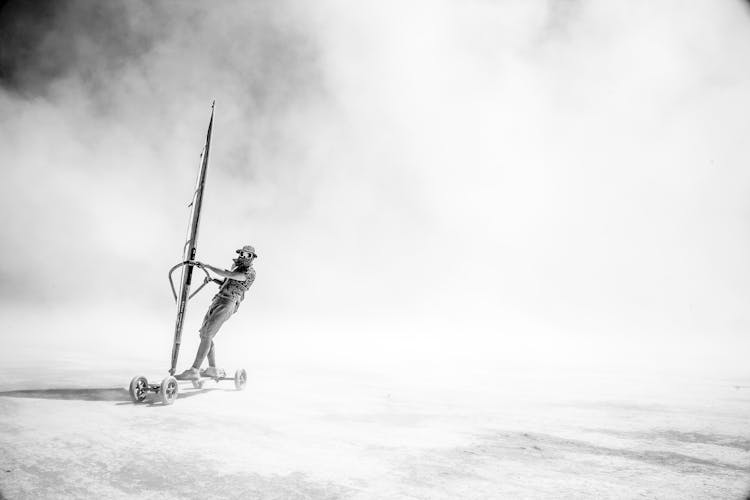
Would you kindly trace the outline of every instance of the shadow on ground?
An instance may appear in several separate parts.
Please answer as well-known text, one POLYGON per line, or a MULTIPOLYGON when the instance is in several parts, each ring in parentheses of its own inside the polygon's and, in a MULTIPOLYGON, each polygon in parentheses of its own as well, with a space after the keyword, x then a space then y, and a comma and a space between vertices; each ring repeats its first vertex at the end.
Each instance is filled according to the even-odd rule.
POLYGON ((0 391, 0 397, 65 400, 92 401, 129 401, 130 397, 127 389, 119 388, 81 388, 73 389, 69 388, 61 389, 14 390, 10 391, 0 391))
MULTIPOLYGON (((117 388, 62 388, 23 390, 0 391, 0 397, 63 400, 92 401, 109 401, 118 402, 121 404, 130 404, 132 403, 128 390, 123 388, 115 387, 117 388)), ((178 395, 178 399, 188 398, 196 395, 216 390, 215 388, 190 391, 180 391, 178 395)))

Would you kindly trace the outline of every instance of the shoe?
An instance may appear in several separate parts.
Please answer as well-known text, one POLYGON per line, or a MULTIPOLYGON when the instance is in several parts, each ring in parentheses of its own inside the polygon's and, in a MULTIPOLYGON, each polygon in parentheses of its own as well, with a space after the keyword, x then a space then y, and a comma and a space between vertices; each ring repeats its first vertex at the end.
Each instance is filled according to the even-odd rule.
POLYGON ((200 371, 200 376, 204 377, 213 378, 218 378, 224 376, 224 370, 219 369, 210 366, 205 369, 200 371))
POLYGON ((190 368, 174 377, 178 380, 200 380, 200 375, 198 369, 194 368, 190 368))

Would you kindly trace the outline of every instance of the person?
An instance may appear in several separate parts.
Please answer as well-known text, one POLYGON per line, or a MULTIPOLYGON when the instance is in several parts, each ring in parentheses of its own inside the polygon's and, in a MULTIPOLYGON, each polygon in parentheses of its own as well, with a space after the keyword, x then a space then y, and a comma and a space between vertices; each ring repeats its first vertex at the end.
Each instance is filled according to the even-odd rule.
POLYGON ((245 293, 253 283, 255 278, 255 271, 252 265, 257 255, 253 246, 246 245, 236 251, 240 256, 232 260, 234 264, 231 271, 224 270, 207 264, 195 261, 191 264, 211 271, 225 279, 211 279, 220 285, 220 290, 214 297, 200 328, 200 342, 193 365, 175 377, 179 380, 198 380, 201 376, 208 377, 217 377, 221 374, 216 366, 216 353, 213 339, 223 324, 237 311, 245 293), (199 370, 207 356, 209 366, 204 370, 199 370))

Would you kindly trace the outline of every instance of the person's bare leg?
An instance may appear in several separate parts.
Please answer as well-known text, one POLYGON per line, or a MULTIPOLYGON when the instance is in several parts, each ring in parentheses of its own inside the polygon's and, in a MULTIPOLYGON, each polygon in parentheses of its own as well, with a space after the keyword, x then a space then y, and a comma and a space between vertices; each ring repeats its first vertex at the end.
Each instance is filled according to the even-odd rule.
POLYGON ((211 349, 212 341, 210 338, 202 338, 196 355, 195 360, 192 366, 195 369, 199 369, 206 357, 210 349, 211 349))
POLYGON ((216 357, 213 353, 209 355, 213 344, 212 339, 219 330, 221 326, 232 314, 235 304, 231 302, 218 302, 212 303, 201 327, 200 332, 201 341, 192 367, 176 377, 180 380, 184 379, 189 380, 198 378, 200 368, 207 355, 211 356, 209 359, 212 367, 216 357))
POLYGON ((213 341, 212 341, 207 355, 208 363, 210 367, 216 367, 215 352, 215 346, 213 341))

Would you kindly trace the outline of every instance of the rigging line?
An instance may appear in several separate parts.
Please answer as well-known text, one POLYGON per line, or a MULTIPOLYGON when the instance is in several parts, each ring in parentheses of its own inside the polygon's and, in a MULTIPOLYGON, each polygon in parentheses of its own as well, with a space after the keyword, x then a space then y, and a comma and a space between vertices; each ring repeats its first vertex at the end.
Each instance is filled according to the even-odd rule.
POLYGON ((187 257, 186 253, 190 242, 190 234, 192 223, 193 215, 195 208, 195 202, 198 194, 200 181, 200 176, 202 168, 203 161, 203 157, 205 153, 205 146, 201 149, 200 160, 200 165, 197 176, 196 175, 195 187, 192 199, 188 207, 191 208, 187 226, 186 231, 185 240, 184 238, 185 243, 183 247, 183 262, 187 257))
MULTIPOLYGON (((199 171, 196 178, 194 193, 190 203, 187 207, 192 207, 195 201, 199 188, 201 168, 199 166, 199 171)), ((200 162, 200 166, 202 167, 203 160, 203 156, 205 153, 205 146, 204 146, 201 151, 200 156, 199 154, 200 162)), ((192 212, 191 215, 192 217, 192 212)))

